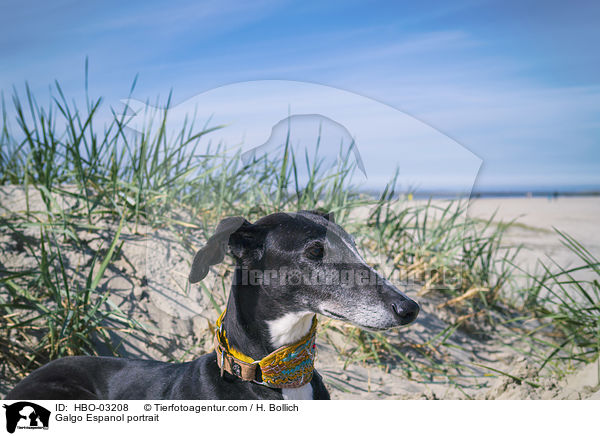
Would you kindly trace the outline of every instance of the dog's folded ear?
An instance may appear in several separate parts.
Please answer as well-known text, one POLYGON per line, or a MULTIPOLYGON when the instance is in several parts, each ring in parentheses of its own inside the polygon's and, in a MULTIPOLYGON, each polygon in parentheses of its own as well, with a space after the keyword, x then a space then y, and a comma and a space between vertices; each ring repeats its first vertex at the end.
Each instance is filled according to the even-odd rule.
POLYGON ((196 283, 202 280, 208 273, 210 266, 215 265, 223 261, 225 255, 228 251, 234 256, 240 258, 249 250, 255 250, 262 247, 262 243, 264 240, 264 233, 261 227, 250 223, 242 217, 229 217, 222 220, 218 225, 213 235, 208 239, 207 244, 198 251, 193 260, 189 277, 189 283, 196 283))
POLYGON ((319 209, 315 210, 313 210, 303 211, 305 212, 320 216, 333 223, 335 223, 335 221, 334 212, 327 212, 323 210, 319 209))

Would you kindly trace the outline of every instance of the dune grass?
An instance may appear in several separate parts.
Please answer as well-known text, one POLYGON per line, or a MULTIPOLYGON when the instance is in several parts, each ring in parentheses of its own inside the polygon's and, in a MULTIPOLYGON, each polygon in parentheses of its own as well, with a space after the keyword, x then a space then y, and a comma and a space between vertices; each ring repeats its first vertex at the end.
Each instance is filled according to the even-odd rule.
POLYGON ((572 370, 582 363, 587 363, 597 360, 600 355, 600 262, 590 251, 568 234, 555 229, 563 245, 572 252, 577 262, 574 266, 565 267, 553 261, 541 262, 542 270, 540 274, 529 274, 531 285, 522 291, 524 295, 523 312, 529 313, 529 317, 537 322, 535 327, 528 330, 524 335, 531 348, 531 354, 539 364, 538 373, 547 367, 560 374, 564 374, 572 370))
MULTIPOLYGON (((15 93, 10 111, 2 99, 2 128, 0 134, 0 185, 24 187, 27 199, 24 211, 2 205, 2 236, 11 241, 13 250, 27 253, 31 261, 26 267, 6 267, 3 260, 0 273, 0 347, 4 377, 18 378, 50 359, 67 355, 97 353, 100 341, 114 354, 120 352, 110 333, 118 330, 123 335, 145 330, 143 325, 130 319, 112 305, 109 291, 101 286, 122 247, 121 231, 136 233, 144 226, 169 229, 179 239, 182 249, 193 255, 192 235, 205 240, 223 216, 240 215, 253 220, 272 212, 319 208, 335 212, 337 221, 355 235, 362 250, 384 270, 413 284, 421 298, 436 300, 437 308, 451 313, 453 322, 424 343, 412 343, 395 334, 369 332, 324 321, 322 338, 337 332, 347 339, 342 348, 332 341, 346 365, 357 361, 401 368, 410 377, 426 380, 436 375, 447 377, 448 364, 439 353, 457 329, 493 326, 506 303, 502 291, 510 286, 519 247, 504 247, 503 234, 511 224, 469 219, 466 201, 410 202, 397 191, 394 177, 378 199, 361 193, 351 182, 356 169, 350 158, 351 149, 341 150, 335 167, 326 167, 318 154, 298 156, 287 138, 278 151, 246 162, 220 147, 204 147, 203 138, 220 126, 198 128, 187 122, 175 136, 168 134, 169 99, 158 123, 137 134, 128 129, 126 116, 114 113, 107 125, 99 127, 96 122, 103 100, 87 100, 83 110, 70 103, 57 83, 52 101, 42 108, 27 87, 23 97, 15 93), (78 236, 81 229, 113 235, 104 245, 92 247, 78 236), (66 251, 88 257, 85 266, 66 263, 66 251), (364 205, 371 210, 366 220, 356 218, 351 212, 364 205), (28 196, 40 195, 44 210, 32 209, 28 196), (306 181, 299 177, 301 168, 309 175, 306 181)), ((523 334, 536 341, 536 356, 546 353, 539 366, 553 365, 558 359, 587 360, 597 356, 600 339, 598 279, 587 284, 571 277, 573 270, 544 271, 528 298, 524 314, 543 321, 545 328, 523 334), (549 342, 547 332, 562 335, 560 342, 549 342), (539 298, 544 288, 556 298, 552 300, 539 298)), ((224 267, 221 288, 212 289, 200 284, 217 312, 228 292, 226 276, 231 271, 224 267)), ((575 241, 563 234, 565 242, 582 260, 585 268, 598 272, 598 261, 575 241)))

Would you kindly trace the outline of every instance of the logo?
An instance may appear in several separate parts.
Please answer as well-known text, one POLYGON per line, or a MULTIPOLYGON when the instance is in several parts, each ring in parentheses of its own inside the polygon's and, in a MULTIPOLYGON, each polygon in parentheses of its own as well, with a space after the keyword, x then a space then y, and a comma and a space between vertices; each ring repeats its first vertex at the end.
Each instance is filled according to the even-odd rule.
POLYGON ((2 405, 6 410, 6 428, 9 433, 14 433, 16 429, 48 429, 50 416, 50 411, 32 402, 21 401, 10 405, 2 405))

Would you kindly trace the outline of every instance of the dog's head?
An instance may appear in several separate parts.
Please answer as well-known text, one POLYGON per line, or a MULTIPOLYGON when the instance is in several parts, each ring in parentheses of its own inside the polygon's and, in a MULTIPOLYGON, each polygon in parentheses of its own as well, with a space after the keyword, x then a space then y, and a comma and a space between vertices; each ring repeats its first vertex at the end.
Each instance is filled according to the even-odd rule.
POLYGON ((353 238, 341 227, 334 222, 333 215, 310 211, 303 211, 295 213, 276 213, 262 218, 253 224, 240 217, 227 218, 221 221, 214 234, 194 258, 189 279, 192 284, 206 277, 210 266, 221 262, 227 252, 236 259, 238 267, 235 279, 237 285, 246 285, 260 290, 260 297, 265 299, 259 303, 276 307, 280 315, 290 312, 314 312, 336 319, 344 320, 367 329, 384 329, 406 324, 415 320, 419 311, 419 306, 368 265, 358 251, 353 238))

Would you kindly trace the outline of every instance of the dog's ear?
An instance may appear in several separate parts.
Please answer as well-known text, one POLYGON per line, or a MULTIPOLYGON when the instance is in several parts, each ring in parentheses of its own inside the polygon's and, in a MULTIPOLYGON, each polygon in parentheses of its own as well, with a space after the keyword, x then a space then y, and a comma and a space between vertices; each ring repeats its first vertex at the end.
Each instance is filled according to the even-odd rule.
POLYGON ((242 217, 229 217, 222 220, 218 225, 213 235, 208 239, 207 244, 198 251, 193 260, 189 277, 190 283, 196 283, 202 280, 208 273, 210 266, 215 265, 223 261, 225 254, 229 251, 234 257, 241 258, 251 251, 254 252, 262 248, 262 244, 264 240, 264 232, 262 227, 250 223, 242 217))
POLYGON ((334 212, 328 212, 318 209, 314 210, 309 210, 305 212, 320 216, 324 218, 333 223, 335 223, 335 221, 334 212))

